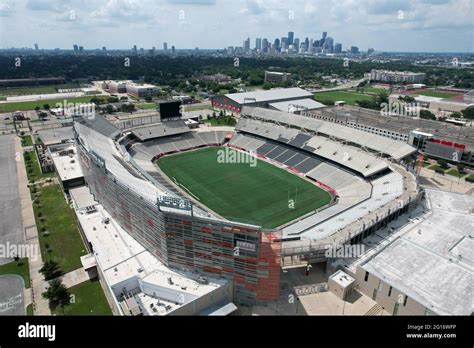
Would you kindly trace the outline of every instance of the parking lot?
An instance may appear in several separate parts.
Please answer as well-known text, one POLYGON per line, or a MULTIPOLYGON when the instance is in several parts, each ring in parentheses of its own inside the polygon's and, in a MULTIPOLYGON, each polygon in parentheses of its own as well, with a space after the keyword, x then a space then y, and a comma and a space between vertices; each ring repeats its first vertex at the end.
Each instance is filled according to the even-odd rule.
MULTIPOLYGON (((15 158, 15 135, 2 135, 0 138, 0 224, 0 243, 6 246, 7 242, 11 245, 19 245, 24 243, 24 237, 21 213, 21 206, 18 187, 17 170, 17 164, 15 158)), ((11 258, 2 258, 3 255, 0 255, 0 265, 11 261, 11 258)))
POLYGON ((4 276, 0 276, 0 315, 25 315, 24 297, 23 290, 23 281, 21 277, 14 275, 6 275, 4 276))

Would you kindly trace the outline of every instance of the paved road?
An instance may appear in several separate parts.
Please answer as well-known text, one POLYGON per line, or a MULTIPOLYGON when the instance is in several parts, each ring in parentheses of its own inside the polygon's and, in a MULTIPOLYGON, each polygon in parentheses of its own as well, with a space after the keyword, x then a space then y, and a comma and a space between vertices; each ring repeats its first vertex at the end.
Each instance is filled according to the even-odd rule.
MULTIPOLYGON (((7 242, 17 245, 24 244, 24 237, 21 213, 21 204, 19 195, 17 173, 17 166, 15 158, 15 135, 2 135, 0 138, 0 243, 6 246, 7 242)), ((0 264, 9 262, 11 259, 1 257, 5 255, 0 255, 0 264)))
POLYGON ((23 290, 24 284, 22 278, 18 276, 12 275, 7 275, 3 276, 0 276, 0 315, 25 315, 24 297, 23 290))

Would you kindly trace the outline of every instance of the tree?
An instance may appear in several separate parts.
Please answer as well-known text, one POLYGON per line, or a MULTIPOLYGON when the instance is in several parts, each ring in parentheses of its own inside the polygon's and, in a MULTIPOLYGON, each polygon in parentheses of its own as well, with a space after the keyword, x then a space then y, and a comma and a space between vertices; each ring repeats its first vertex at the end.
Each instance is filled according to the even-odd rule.
POLYGON ((145 99, 146 102, 151 102, 152 101, 152 97, 150 96, 146 96, 145 99))
POLYGON ((461 111, 461 112, 463 116, 464 117, 468 119, 474 119, 474 107, 470 107, 461 111))
POLYGON ((425 119, 427 119, 436 120, 436 116, 431 112, 427 110, 420 110, 420 118, 425 119))
POLYGON ((108 104, 105 108, 106 113, 111 114, 114 112, 114 107, 110 104, 108 104))
POLYGON ((463 164, 459 163, 458 165, 457 163, 457 169, 459 173, 464 173, 465 166, 463 164))
POLYGON ((55 279, 50 282, 48 287, 45 292, 42 293, 42 297, 48 300, 50 308, 53 310, 60 306, 64 315, 64 307, 70 304, 70 300, 71 296, 68 290, 65 286, 60 279, 55 279))
POLYGON ((62 275, 62 271, 58 264, 54 261, 53 260, 49 260, 44 263, 42 267, 39 271, 44 277, 47 281, 58 277, 62 275))
POLYGON ((439 160, 437 161, 439 166, 440 167, 444 169, 448 169, 449 167, 446 161, 442 160, 439 160))
POLYGON ((49 110, 50 109, 50 105, 48 104, 44 104, 43 106, 44 110, 49 110))
POLYGON ((39 115, 39 119, 41 120, 45 120, 43 119, 47 118, 48 114, 44 112, 40 112, 39 115))
POLYGON ((454 119, 458 118, 461 118, 463 116, 462 113, 458 112, 453 112, 450 116, 450 118, 456 118, 454 119))
POLYGON ((35 108, 35 112, 36 110, 38 112, 40 109, 39 105, 38 107, 37 105, 35 108))

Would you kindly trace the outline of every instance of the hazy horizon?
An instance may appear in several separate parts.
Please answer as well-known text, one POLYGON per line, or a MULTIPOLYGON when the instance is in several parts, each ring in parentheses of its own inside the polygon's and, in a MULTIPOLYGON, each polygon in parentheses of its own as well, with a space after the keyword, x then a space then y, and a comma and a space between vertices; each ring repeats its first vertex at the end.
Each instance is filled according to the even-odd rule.
POLYGON ((255 38, 266 38, 273 43, 274 39, 287 36, 288 31, 293 31, 300 40, 307 38, 319 39, 324 31, 337 42, 342 43, 344 51, 354 45, 365 51, 370 47, 377 51, 415 53, 474 53, 473 15, 472 0, 296 0, 286 3, 276 0, 67 0, 0 0, 0 49, 33 47, 36 42, 41 49, 71 49, 74 44, 82 46, 87 50, 99 49, 104 46, 111 50, 126 50, 133 46, 162 49, 164 41, 170 49, 173 44, 178 49, 220 49, 230 46, 240 46, 247 37, 251 38, 251 47, 255 46, 255 38))

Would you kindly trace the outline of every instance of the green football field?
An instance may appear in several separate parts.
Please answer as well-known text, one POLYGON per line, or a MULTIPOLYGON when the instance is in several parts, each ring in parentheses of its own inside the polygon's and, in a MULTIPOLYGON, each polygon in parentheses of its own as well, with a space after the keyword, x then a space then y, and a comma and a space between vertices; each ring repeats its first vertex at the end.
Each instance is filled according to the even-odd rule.
POLYGON ((331 199, 330 194, 315 185, 291 173, 260 160, 253 167, 248 163, 218 163, 218 150, 224 148, 207 148, 164 157, 158 160, 158 166, 176 183, 206 206, 220 215, 231 220, 259 225, 268 228, 275 228, 329 203, 331 199))

